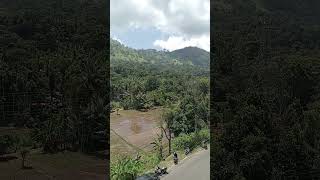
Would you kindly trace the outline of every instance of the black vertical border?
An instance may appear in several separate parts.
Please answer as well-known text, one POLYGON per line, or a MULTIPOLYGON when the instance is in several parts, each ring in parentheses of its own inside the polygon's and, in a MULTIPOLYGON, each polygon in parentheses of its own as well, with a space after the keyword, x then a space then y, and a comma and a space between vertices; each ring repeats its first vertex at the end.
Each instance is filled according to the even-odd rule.
POLYGON ((214 121, 212 118, 212 110, 214 105, 213 104, 213 98, 214 82, 213 69, 214 65, 213 60, 214 62, 214 27, 213 29, 214 13, 213 8, 214 4, 214 0, 211 0, 210 3, 210 77, 209 81, 210 87, 210 104, 209 111, 210 135, 211 142, 210 143, 210 179, 212 179, 212 174, 211 165, 213 154, 213 143, 212 145, 213 134, 212 130, 214 126, 214 121))
POLYGON ((106 131, 107 137, 107 148, 106 148, 108 152, 107 155, 107 168, 106 179, 110 179, 110 112, 110 89, 110 27, 110 0, 106 0, 106 17, 107 15, 106 22, 106 58, 107 64, 106 62, 107 68, 107 77, 106 77, 108 81, 107 87, 108 89, 108 98, 107 96, 108 104, 108 108, 107 123, 106 131))

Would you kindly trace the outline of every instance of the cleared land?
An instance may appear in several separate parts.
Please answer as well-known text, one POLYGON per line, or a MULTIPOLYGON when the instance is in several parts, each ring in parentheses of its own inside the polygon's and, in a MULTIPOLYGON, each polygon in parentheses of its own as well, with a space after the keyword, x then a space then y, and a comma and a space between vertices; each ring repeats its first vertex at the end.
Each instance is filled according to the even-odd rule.
POLYGON ((116 157, 120 155, 127 155, 131 156, 135 155, 138 151, 142 151, 147 152, 152 150, 152 145, 149 143, 153 142, 159 132, 158 126, 160 121, 162 109, 161 108, 157 108, 144 112, 133 110, 120 110, 118 116, 116 112, 111 113, 110 117, 111 123, 110 121, 111 148, 110 146, 111 155, 111 159, 116 157))
POLYGON ((13 179, 18 180, 22 179, 33 180, 60 179, 58 180, 80 179, 78 180, 104 179, 107 171, 107 161, 99 159, 93 156, 89 156, 81 153, 75 152, 63 152, 55 154, 42 154, 41 152, 33 151, 27 158, 26 165, 31 169, 21 169, 21 160, 19 154, 9 154, 13 157, 17 157, 17 159, 10 160, 6 162, 0 162, 0 179, 13 179))

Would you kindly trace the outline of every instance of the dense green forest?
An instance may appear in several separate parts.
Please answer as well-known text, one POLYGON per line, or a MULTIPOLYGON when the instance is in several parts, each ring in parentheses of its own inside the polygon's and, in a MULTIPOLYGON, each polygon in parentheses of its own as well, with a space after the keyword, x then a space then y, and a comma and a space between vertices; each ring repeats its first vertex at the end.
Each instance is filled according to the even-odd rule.
POLYGON ((310 179, 319 177, 320 169, 320 80, 320 30, 319 1, 313 0, 268 1, 264 0, 215 0, 213 4, 213 13, 212 24, 214 31, 214 61, 211 67, 212 78, 211 91, 211 132, 216 141, 212 144, 211 175, 215 179, 310 179))
MULTIPOLYGON (((46 152, 55 152, 67 149, 75 151, 91 152, 100 149, 108 149, 106 134, 109 104, 108 97, 109 71, 107 42, 107 1, 86 0, 88 1, 71 0, 1 0, 0 5, 0 108, 0 127, 6 127, 26 129, 31 131, 30 140, 27 146, 40 147, 46 152), (104 134, 103 138, 99 140, 103 147, 98 147, 97 134, 104 134)), ((15 133, 1 134, 0 141, 0 154, 12 152, 12 146, 17 143, 16 136, 20 136, 19 130, 15 133)))

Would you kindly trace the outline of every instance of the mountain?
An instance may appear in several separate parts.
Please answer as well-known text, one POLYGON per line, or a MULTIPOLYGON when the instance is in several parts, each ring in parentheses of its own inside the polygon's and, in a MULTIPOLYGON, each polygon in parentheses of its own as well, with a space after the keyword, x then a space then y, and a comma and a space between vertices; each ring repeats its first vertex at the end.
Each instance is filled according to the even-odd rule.
POLYGON ((159 51, 154 49, 138 50, 131 48, 127 47, 119 42, 115 40, 111 39, 110 42, 110 49, 111 63, 116 60, 117 61, 127 61, 144 63, 148 63, 166 65, 188 65, 209 68, 210 57, 209 52, 199 48, 195 47, 188 47, 170 52, 166 51, 159 51))
POLYGON ((190 61, 192 64, 200 66, 209 66, 210 60, 210 53, 202 49, 195 47, 184 47, 186 48, 176 50, 171 52, 170 53, 171 56, 175 58, 179 59, 183 61, 190 61))

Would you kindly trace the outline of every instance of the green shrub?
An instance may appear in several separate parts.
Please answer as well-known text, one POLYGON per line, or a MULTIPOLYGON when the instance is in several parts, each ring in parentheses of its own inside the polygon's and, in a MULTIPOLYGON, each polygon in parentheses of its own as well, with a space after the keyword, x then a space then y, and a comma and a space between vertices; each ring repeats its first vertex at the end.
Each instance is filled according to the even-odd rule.
POLYGON ((154 167, 158 164, 159 164, 160 161, 159 156, 158 154, 154 154, 146 156, 145 155, 145 159, 143 161, 143 167, 144 171, 145 169, 149 169, 154 167))
POLYGON ((11 137, 7 135, 2 135, 4 136, 0 136, 0 155, 3 154, 9 153, 8 152, 9 147, 13 144, 12 138, 11 137))
POLYGON ((202 141, 209 141, 210 137, 210 134, 208 129, 203 129, 198 132, 194 132, 189 134, 182 134, 179 136, 173 139, 173 149, 174 151, 186 149, 184 148, 189 147, 191 150, 201 145, 202 141))
POLYGON ((119 108, 121 108, 120 102, 118 102, 112 101, 111 104, 111 109, 114 109, 112 110, 119 108))
POLYGON ((12 153, 17 151, 18 148, 23 146, 24 147, 32 146, 33 141, 32 140, 30 136, 26 135, 1 135, 0 138, 0 154, 12 153))
POLYGON ((138 161, 131 158, 125 157, 124 157, 111 164, 111 179, 114 180, 134 180, 141 171, 142 173, 143 167, 143 165, 141 161, 138 161))
POLYGON ((18 138, 18 142, 20 146, 25 147, 29 147, 33 145, 33 141, 31 137, 26 135, 22 136, 16 138, 18 138))
POLYGON ((173 139, 173 149, 174 151, 181 150, 187 147, 192 148, 192 136, 191 134, 187 135, 189 134, 181 134, 181 135, 173 139))
POLYGON ((203 140, 209 142, 210 138, 210 133, 209 129, 203 129, 199 131, 198 135, 202 142, 203 140))

